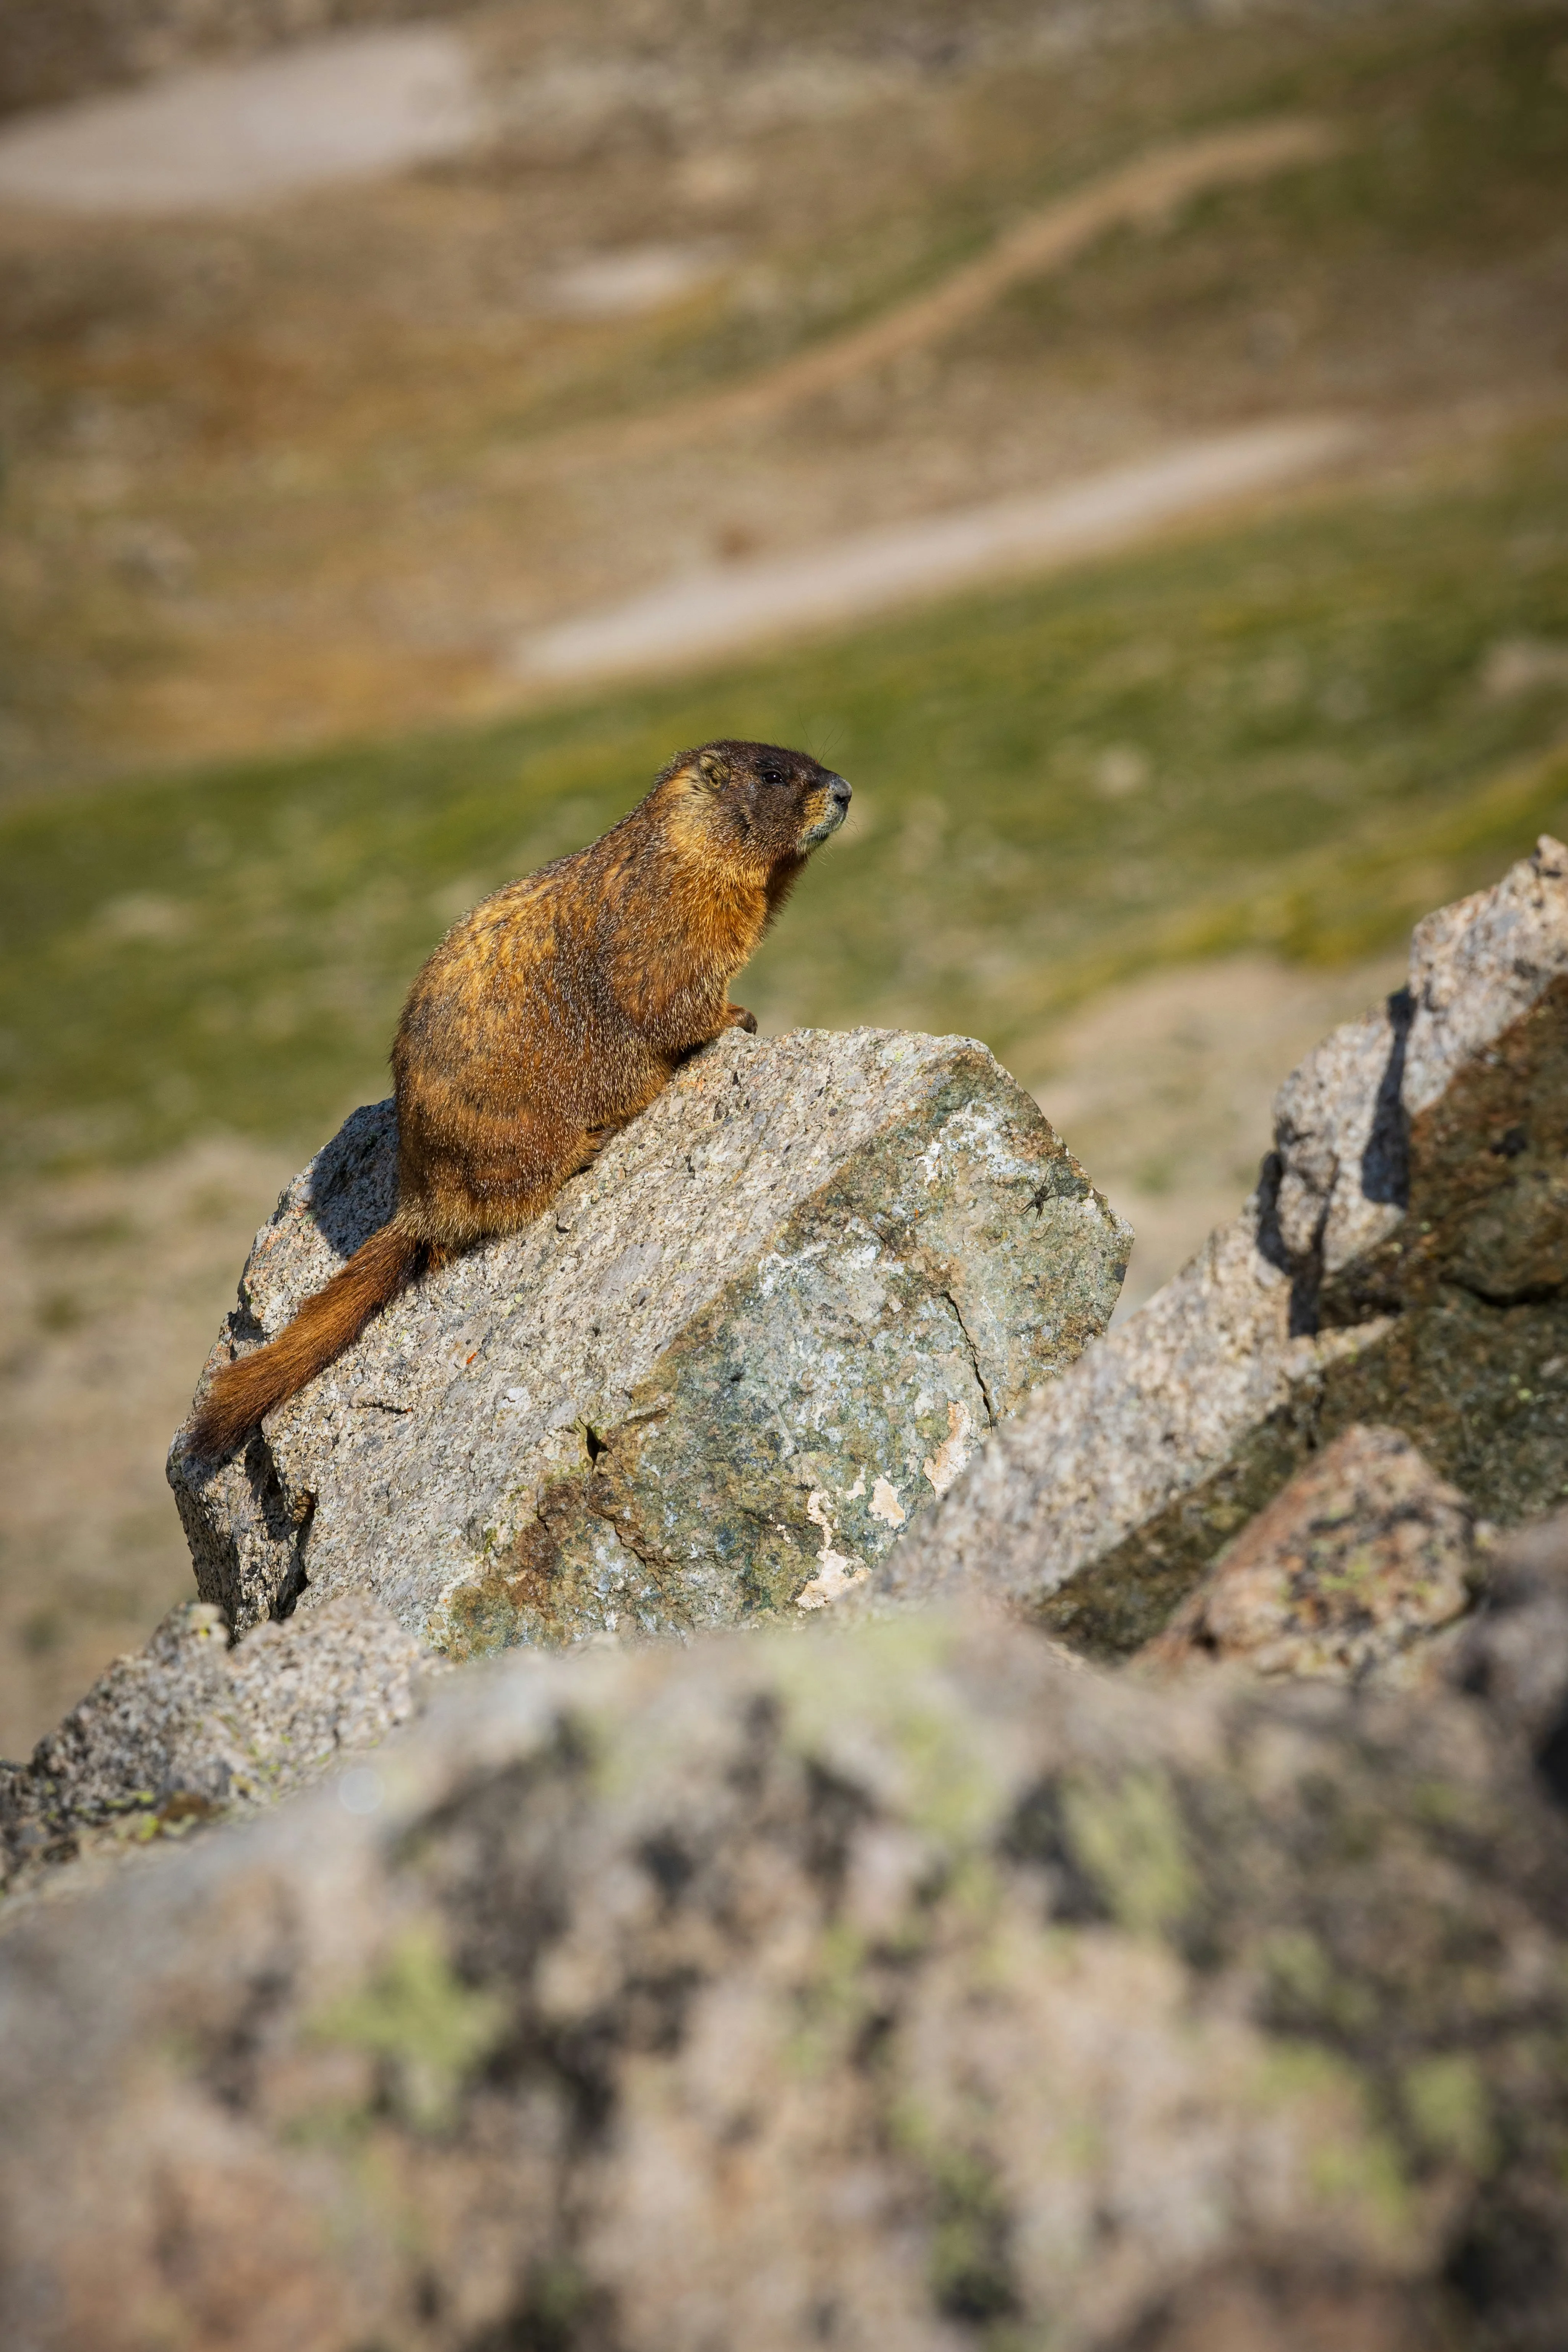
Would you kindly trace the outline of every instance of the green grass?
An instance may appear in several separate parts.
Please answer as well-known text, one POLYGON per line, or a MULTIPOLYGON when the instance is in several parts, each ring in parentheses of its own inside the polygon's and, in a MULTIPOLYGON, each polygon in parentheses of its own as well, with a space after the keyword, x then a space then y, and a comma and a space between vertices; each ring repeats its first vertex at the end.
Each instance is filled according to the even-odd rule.
POLYGON ((1336 500, 1060 579, 970 600, 724 673, 469 731, 174 778, 40 806, 0 819, 0 1051, 11 1167, 141 1156, 215 1128, 307 1144, 353 1100, 384 1091, 384 1053, 402 990, 450 918, 488 887, 597 833, 635 799, 672 749, 722 732, 803 740, 847 772, 858 793, 853 823, 822 856, 738 992, 771 1025, 871 1022, 978 1033, 1026 1072, 1044 1064, 1053 1014, 1098 985, 1165 960, 1258 944, 1302 960, 1345 961, 1394 942, 1424 909, 1493 877, 1542 829, 1568 830, 1568 688, 1549 681, 1504 696, 1486 689, 1487 654, 1509 638, 1568 644, 1568 439, 1539 435, 1464 482, 1336 500))

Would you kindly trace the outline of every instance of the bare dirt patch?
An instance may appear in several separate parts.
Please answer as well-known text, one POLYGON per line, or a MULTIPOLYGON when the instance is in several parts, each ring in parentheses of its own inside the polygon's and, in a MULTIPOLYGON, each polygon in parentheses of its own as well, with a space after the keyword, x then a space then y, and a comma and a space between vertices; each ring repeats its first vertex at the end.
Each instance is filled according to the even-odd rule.
POLYGON ((0 198, 71 214, 155 215, 247 206, 297 192, 388 173, 463 152, 481 135, 482 117, 467 47, 454 33, 437 27, 411 27, 326 37, 271 58, 189 69, 132 93, 84 100, 0 125, 0 198))
POLYGON ((67 1179, 10 1196, 0 1208, 0 1755, 22 1757, 117 1653, 139 1645, 168 1607, 195 1594, 188 1552, 163 1473, 163 1458, 232 1291, 250 1238, 293 1170, 294 1156, 228 1140, 195 1144, 152 1167, 67 1179))

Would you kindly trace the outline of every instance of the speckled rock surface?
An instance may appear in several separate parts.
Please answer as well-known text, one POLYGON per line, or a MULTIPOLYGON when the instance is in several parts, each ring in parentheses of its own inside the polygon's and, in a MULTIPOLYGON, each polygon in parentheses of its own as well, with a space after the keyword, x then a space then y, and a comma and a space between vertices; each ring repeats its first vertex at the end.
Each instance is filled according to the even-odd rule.
MULTIPOLYGON (((1074 1359, 1110 1318, 1131 1241, 1032 1102, 973 1041, 857 1030, 755 1041, 733 1033, 700 1055, 531 1228, 454 1263, 395 1301, 337 1364, 268 1422, 241 1459, 216 1470, 174 1448, 169 1467, 204 1594, 239 1628, 348 1592, 374 1595, 417 1638, 453 1655, 615 1632, 670 1633, 826 1606, 863 1578, 906 1523, 951 1484, 986 1430, 1074 1359)), ((359 1111, 291 1188, 252 1249, 237 1309, 214 1359, 275 1331, 393 1206, 394 1115, 384 1104, 359 1111)))
POLYGON ((1496 1550, 1489 1564, 1489 1596, 1479 1615, 1465 1626, 1449 1672, 1455 1685, 1486 1698, 1500 1719, 1510 1725, 1532 1755, 1536 1768, 1560 1804, 1568 1809, 1568 1510, 1515 1531, 1496 1550))
POLYGON ((1213 1675, 1163 1687, 1058 1666, 1027 1629, 926 1618, 561 1659, 519 1656, 449 1677, 424 1721, 331 1785, 22 1916, 0 1944, 0 2336, 16 2352, 144 2352, 154 2344, 309 2352, 691 2352, 691 2347, 912 2352, 1039 2344, 1082 2352, 1555 2352, 1568 2293, 1568 1825, 1531 1748, 1480 1700, 1395 1699, 1213 1675))
POLYGON ((1484 1575, 1476 1548, 1474 1514, 1459 1491, 1436 1476, 1415 1446, 1398 1432, 1356 1424, 1311 1459, 1226 1549, 1214 1569, 1139 1659, 1166 1669, 1203 1661, 1243 1660, 1258 1673, 1351 1680, 1390 1668, 1468 1610, 1484 1575))
POLYGON ((1277 1102, 1276 1145, 1256 1195, 1175 1280, 1000 1433, 944 1505, 897 1549, 878 1577, 881 1600, 908 1601, 973 1587, 1005 1600, 1099 1655, 1126 1653, 1157 1633, 1229 1538, 1276 1493, 1306 1454, 1356 1421, 1397 1426, 1490 1519, 1506 1526, 1551 1508, 1568 1486, 1568 850, 1546 838, 1495 887, 1431 915, 1414 932, 1408 987, 1363 1021, 1336 1031, 1286 1083, 1277 1102))
POLYGON ((232 1648, 220 1613, 208 1604, 190 1603, 172 1611, 143 1650, 118 1660, 23 1766, 0 1766, 0 1870, 12 1891, 35 1870, 128 1841, 140 1842, 300 1788, 350 1751, 373 1747, 416 1714, 422 1690, 419 1646, 379 1608, 341 1602, 308 1619, 263 1628, 241 1648, 232 1648))

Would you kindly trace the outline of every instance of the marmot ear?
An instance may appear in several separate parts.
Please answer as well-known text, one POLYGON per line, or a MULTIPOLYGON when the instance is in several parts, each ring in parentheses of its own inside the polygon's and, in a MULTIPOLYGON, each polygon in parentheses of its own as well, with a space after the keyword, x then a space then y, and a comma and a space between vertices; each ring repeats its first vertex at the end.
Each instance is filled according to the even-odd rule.
POLYGON ((692 765, 697 781, 713 793, 721 790, 729 778, 729 764, 723 754, 713 749, 708 749, 700 752, 692 765))

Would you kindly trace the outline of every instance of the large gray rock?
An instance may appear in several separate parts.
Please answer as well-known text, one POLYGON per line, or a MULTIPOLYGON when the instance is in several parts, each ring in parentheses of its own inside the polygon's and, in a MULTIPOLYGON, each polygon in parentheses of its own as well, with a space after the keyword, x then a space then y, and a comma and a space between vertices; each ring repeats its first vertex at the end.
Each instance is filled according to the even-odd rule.
MULTIPOLYGON (((348 1592, 374 1595, 418 1639, 458 1658, 500 1646, 625 1631, 663 1633, 825 1606, 863 1578, 905 1525, 950 1485, 982 1436, 1102 1330, 1116 1299, 1131 1240, 1031 1101, 973 1041, 858 1031, 795 1034, 764 1044, 732 1033, 705 1052, 523 1234, 466 1255, 404 1295, 326 1374, 268 1421, 241 1458, 216 1470, 175 1444, 169 1466, 205 1598, 222 1606, 237 1631, 348 1592)), ((288 1192, 256 1241, 216 1360, 275 1330, 392 1210, 395 1139, 391 1105, 360 1110, 288 1192)))
POLYGON ((971 1588, 1005 1600, 1093 1653, 1123 1653, 1156 1633, 1226 1541, 1278 1490, 1305 1454, 1355 1422, 1395 1426, 1490 1519, 1506 1526, 1549 1508, 1568 1487, 1568 850, 1546 838, 1496 887, 1429 916, 1414 932, 1408 986, 1366 1019, 1336 1031, 1286 1083, 1276 1104, 1276 1144, 1257 1194, 1172 1284, 996 1434, 964 1481, 884 1564, 879 1596, 904 1601, 971 1588))
MULTIPOLYGON (((1027 1630, 927 1619, 477 1666, 448 1677, 424 1722, 324 1789, 21 1916, 0 1944, 0 2339, 14 2352, 144 2352, 153 2345, 319 2352, 692 2352, 692 2347, 910 2352, 1048 2343, 1065 2352, 1556 2351, 1568 2303, 1568 1835, 1541 1738, 1453 1696, 1389 1701, 1215 1674, 1164 1690, 1058 1665, 1027 1630)), ((1530 1615, 1541 1691, 1564 1679, 1564 1620, 1530 1615)), ((1509 1685, 1507 1621, 1492 1618, 1481 1672, 1509 1685)))
POLYGON ((374 1746, 416 1713, 424 1688, 419 1646, 378 1607, 342 1601, 310 1618, 262 1628, 237 1649, 217 1609, 197 1601, 173 1610, 142 1650, 117 1659, 24 1766, 0 1766, 0 1874, 8 1893, 65 1863, 142 1843, 298 1790, 352 1751, 374 1746))

